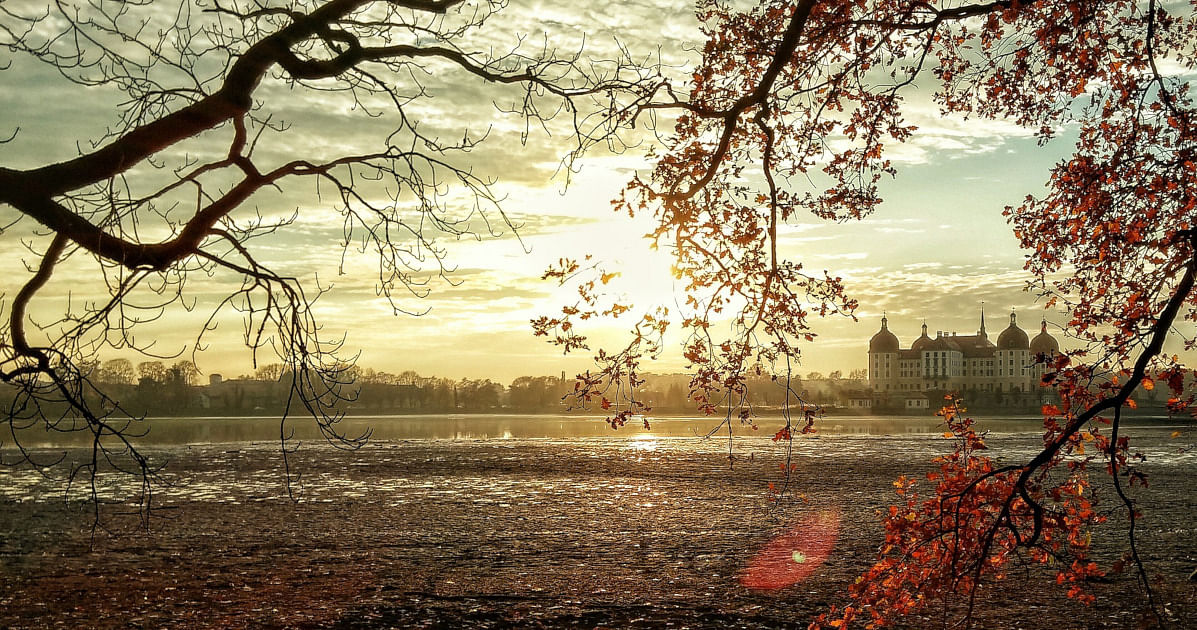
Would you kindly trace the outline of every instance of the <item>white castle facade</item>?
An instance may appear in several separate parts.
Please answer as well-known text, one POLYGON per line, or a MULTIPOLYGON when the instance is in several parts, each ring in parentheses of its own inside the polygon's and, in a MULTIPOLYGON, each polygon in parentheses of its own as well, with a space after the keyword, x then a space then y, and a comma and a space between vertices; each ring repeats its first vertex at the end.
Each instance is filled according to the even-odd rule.
POLYGON ((922 326, 922 334, 912 342, 909 348, 902 348, 897 336, 889 330, 887 316, 882 316, 880 329, 869 341, 868 371, 873 406, 913 410, 940 407, 943 393, 957 393, 965 399, 965 403, 998 406, 1027 406, 1039 404, 1043 395, 1040 385, 1043 367, 1034 361, 1037 355, 1059 353, 1059 343, 1047 331, 1046 319, 1042 322, 1040 332, 1033 340, 1017 325, 1015 312, 1011 311, 1009 326, 998 335, 996 344, 989 339, 982 310, 979 329, 976 335, 959 335, 955 332, 937 331, 935 337, 929 336, 926 322, 922 326))

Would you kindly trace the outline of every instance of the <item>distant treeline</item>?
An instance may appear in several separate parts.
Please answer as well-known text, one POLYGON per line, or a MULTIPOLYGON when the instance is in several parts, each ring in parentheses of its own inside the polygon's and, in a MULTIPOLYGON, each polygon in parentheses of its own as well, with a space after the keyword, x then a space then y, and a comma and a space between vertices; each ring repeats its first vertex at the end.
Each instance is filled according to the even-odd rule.
MULTIPOLYGON (((184 360, 168 365, 158 360, 135 364, 122 358, 84 366, 91 380, 129 412, 157 416, 186 415, 268 415, 282 412, 290 395, 291 375, 283 364, 264 365, 252 373, 228 379, 217 373, 204 378, 192 362, 184 360)), ((411 370, 396 374, 355 366, 345 368, 343 400, 338 406, 350 414, 463 413, 561 413, 571 410, 565 395, 573 389, 574 378, 565 376, 520 376, 507 385, 487 380, 424 377, 411 370)), ((859 393, 865 385, 863 369, 844 376, 837 371, 826 376, 813 372, 793 383, 796 391, 803 392, 808 401, 831 406, 845 406, 850 396, 859 393)), ((636 395, 658 413, 692 413, 695 407, 689 398, 689 376, 681 374, 648 375, 636 395)), ((766 409, 785 403, 785 388, 766 376, 753 378, 749 384, 751 403, 766 409)), ((596 404, 587 413, 595 413, 596 404)))
MULTIPOLYGON (((595 402, 583 409, 568 395, 576 381, 562 372, 559 376, 522 376, 505 385, 486 379, 457 379, 422 376, 411 370, 396 374, 355 366, 345 366, 336 409, 351 414, 550 413, 608 414, 595 402)), ((262 365, 255 372, 228 379, 217 373, 203 377, 191 361, 181 360, 169 365, 157 360, 135 364, 123 358, 82 366, 91 381, 132 415, 167 416, 192 416, 279 415, 291 399, 291 375, 283 364, 262 365)), ((935 404, 913 412, 898 401, 887 405, 868 387, 866 371, 857 369, 846 376, 839 372, 792 377, 789 404, 796 405, 795 392, 804 402, 818 404, 828 413, 881 414, 933 413, 947 392, 937 390, 920 393, 935 404)), ((697 413, 695 404, 689 400, 690 376, 683 374, 648 374, 635 397, 649 406, 653 414, 676 415, 697 413)), ((1000 398, 997 393, 978 391, 951 392, 961 396, 970 410, 979 413, 1037 413, 1042 403, 1055 401, 1047 390, 1000 398)), ((748 377, 749 404, 760 414, 778 411, 787 401, 785 386, 767 376, 748 377)), ((1165 388, 1137 392, 1138 414, 1164 414, 1165 388)), ((7 406, 13 399, 13 390, 0 385, 0 404, 7 406)), ((56 413, 55 409, 44 407, 41 413, 56 413)), ((103 401, 93 400, 99 409, 106 406, 103 401)))

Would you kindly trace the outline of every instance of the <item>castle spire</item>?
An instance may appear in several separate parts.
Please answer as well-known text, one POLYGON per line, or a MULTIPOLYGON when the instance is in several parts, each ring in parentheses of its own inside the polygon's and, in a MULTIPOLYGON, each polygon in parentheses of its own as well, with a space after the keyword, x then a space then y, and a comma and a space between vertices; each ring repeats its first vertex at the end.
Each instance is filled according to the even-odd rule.
POLYGON ((928 331, 927 325, 925 319, 922 325, 922 334, 923 336, 927 336, 927 329, 928 331))
POLYGON ((984 300, 981 303, 980 328, 978 334, 981 338, 987 338, 987 334, 986 330, 985 323, 984 300))
POLYGON ((887 328, 887 314, 884 310, 883 312, 883 316, 881 319, 881 326, 882 330, 888 329, 887 328))
POLYGON ((1017 326, 1016 321, 1016 314, 1014 308, 1012 307, 1010 315, 1010 326, 1013 327, 1017 326))

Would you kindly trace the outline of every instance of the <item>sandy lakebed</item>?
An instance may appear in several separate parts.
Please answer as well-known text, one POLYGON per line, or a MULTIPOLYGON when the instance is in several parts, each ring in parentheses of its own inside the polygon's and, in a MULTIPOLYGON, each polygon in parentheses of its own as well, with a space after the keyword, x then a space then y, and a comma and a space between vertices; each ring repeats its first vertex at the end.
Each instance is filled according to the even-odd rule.
MULTIPOLYGON (((807 497, 768 501, 768 483, 778 481, 784 450, 764 437, 740 437, 734 442, 735 464, 728 466, 727 440, 667 437, 626 429, 597 436, 545 438, 378 439, 355 453, 309 443, 291 456, 291 466, 302 473, 297 504, 287 497, 278 445, 267 441, 151 447, 173 485, 157 489, 148 532, 113 504, 104 508, 113 527, 89 549, 89 514, 79 500, 64 500, 63 485, 22 469, 0 469, 0 625, 5 628, 804 628, 816 613, 843 601, 845 586, 870 564, 881 536, 877 511, 894 500, 892 481, 902 474, 922 474, 946 441, 931 431, 874 436, 835 432, 795 441, 793 488, 807 497), (735 579, 757 550, 794 518, 828 508, 843 514, 832 557, 807 580, 773 592, 749 591, 735 579)), ((1164 425, 1132 429, 1151 485, 1136 492, 1146 516, 1140 523, 1140 545, 1170 627, 1197 628, 1197 586, 1187 578, 1197 565, 1196 455, 1164 425)), ((1136 628, 1148 623, 1142 592, 1129 572, 1091 584, 1098 601, 1088 608, 1068 599, 1046 568, 1028 565, 982 591, 976 627, 1001 629, 1136 628)), ((991 454, 1009 462, 1030 454, 1038 441, 1032 423, 1023 431, 991 434, 991 454)), ((1125 520, 1116 513, 1095 535, 1098 559, 1108 565, 1125 550, 1125 520)), ((904 628, 939 627, 941 618, 910 618, 904 628)), ((1104 507, 1115 508, 1108 482, 1097 481, 1104 507)))

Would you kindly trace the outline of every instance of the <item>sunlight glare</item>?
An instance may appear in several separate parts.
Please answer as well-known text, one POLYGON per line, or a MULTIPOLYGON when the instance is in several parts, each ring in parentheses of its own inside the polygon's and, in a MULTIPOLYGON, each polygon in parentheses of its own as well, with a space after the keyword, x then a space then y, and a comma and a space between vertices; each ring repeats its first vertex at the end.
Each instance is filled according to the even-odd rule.
POLYGON ((632 437, 628 448, 632 450, 643 452, 654 452, 659 448, 660 444, 658 440, 652 434, 642 433, 632 437))

